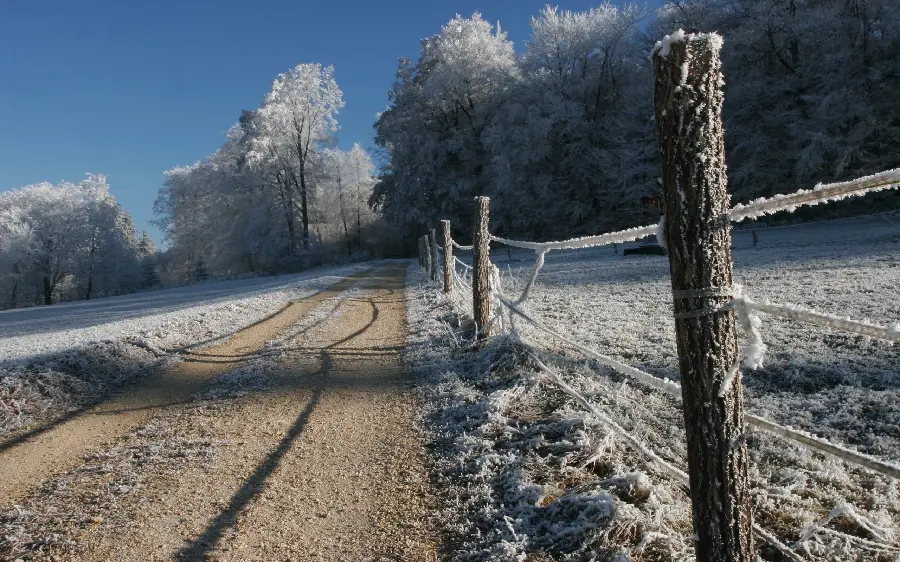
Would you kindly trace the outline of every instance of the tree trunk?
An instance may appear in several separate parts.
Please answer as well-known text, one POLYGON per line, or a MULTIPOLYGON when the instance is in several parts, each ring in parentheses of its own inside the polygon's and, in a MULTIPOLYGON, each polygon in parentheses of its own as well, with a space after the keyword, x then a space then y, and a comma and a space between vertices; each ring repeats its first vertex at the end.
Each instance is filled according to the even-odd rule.
POLYGON ((360 203, 361 199, 361 189, 359 183, 357 185, 357 232, 356 230, 357 238, 357 251, 361 251, 361 207, 360 203))
POLYGON ((308 190, 305 175, 305 167, 301 159, 300 172, 301 194, 301 208, 303 232, 303 246, 307 251, 310 247, 309 224, 308 190))
MULTIPOLYGON (((349 234, 348 223, 346 218, 343 193, 341 192, 339 195, 340 208, 342 221, 345 233, 345 238, 347 243, 348 249, 348 256, 352 256, 352 240, 349 234)), ((340 181, 339 183, 339 189, 340 187, 340 181)))
POLYGON ((491 264, 489 256, 489 244, 490 240, 489 225, 489 197, 475 197, 476 204, 474 222, 475 226, 473 240, 473 276, 472 280, 474 321, 476 325, 476 334, 478 339, 485 339, 489 336, 488 329, 490 306, 490 272, 491 264))
POLYGON ((732 265, 730 253, 730 228, 721 109, 723 101, 719 36, 699 33, 669 44, 667 56, 658 47, 652 56, 655 73, 655 110, 661 158, 665 216, 664 237, 669 254, 674 303, 676 336, 681 377, 697 560, 701 562, 748 562, 755 560, 749 485, 747 477, 748 458, 744 434, 742 386, 739 377, 727 384, 729 372, 738 358, 734 313, 726 307, 732 291, 732 265))
POLYGON ((49 305, 53 304, 52 296, 54 287, 51 281, 50 277, 45 276, 43 279, 43 297, 45 305, 49 305))

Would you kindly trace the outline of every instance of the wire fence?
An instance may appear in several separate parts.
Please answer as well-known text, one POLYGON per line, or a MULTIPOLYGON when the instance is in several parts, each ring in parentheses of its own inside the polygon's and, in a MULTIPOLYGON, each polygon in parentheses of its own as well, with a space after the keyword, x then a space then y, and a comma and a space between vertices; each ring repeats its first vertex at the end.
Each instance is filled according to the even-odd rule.
MULTIPOLYGON (((492 312, 488 325, 476 329, 517 336, 519 342, 531 350, 530 354, 536 365, 553 382, 629 444, 687 486, 689 476, 681 469, 665 460, 611 419, 569 385, 537 356, 539 349, 523 340, 516 328, 516 318, 523 320, 538 330, 571 347, 603 365, 645 386, 681 399, 682 385, 669 379, 661 378, 605 355, 546 325, 524 309, 544 265, 546 254, 552 251, 582 249, 634 241, 654 235, 662 242, 661 223, 599 235, 552 242, 533 242, 490 236, 490 241, 536 252, 536 259, 518 296, 504 294, 496 265, 491 265, 490 299, 492 312)), ((724 380, 718 396, 723 396, 735 379, 741 365, 753 368, 760 365, 766 348, 762 340, 760 313, 861 335, 894 343, 900 342, 900 322, 887 326, 819 312, 788 304, 756 303, 731 286, 673 295, 677 298, 725 297, 725 304, 692 312, 697 315, 733 310, 748 339, 735 363, 724 380)), ((900 169, 837 184, 825 185, 791 194, 760 199, 744 205, 736 205, 727 216, 735 221, 778 211, 792 211, 801 206, 819 204, 831 200, 863 195, 874 191, 900 187, 900 169)), ((761 417, 745 413, 744 420, 748 425, 890 479, 900 479, 900 466, 848 448, 800 430, 781 425, 761 417)), ((453 254, 451 272, 452 291, 472 295, 474 267, 453 254)), ((755 524, 753 534, 792 560, 802 560, 794 551, 813 535, 808 531, 789 547, 755 524)), ((899 548, 885 541, 870 541, 870 547, 893 552, 899 548)), ((862 527, 873 525, 847 507, 830 517, 853 512, 862 527)), ((473 245, 464 246, 451 238, 451 250, 472 251, 473 245)), ((440 263, 436 255, 424 262, 440 263)), ((447 248, 437 247, 434 254, 446 252, 447 248)))
MULTIPOLYGON (((900 478, 900 466, 744 412, 740 367, 758 368, 766 354, 760 313, 896 343, 900 341, 900 323, 886 325, 819 312, 791 304, 758 303, 748 298, 734 282, 730 250, 731 223, 900 187, 900 168, 848 181, 820 185, 790 194, 763 198, 728 208, 722 121, 721 37, 715 34, 686 34, 680 31, 659 41, 650 58, 654 67, 654 110, 662 165, 663 219, 657 224, 591 236, 548 242, 515 240, 489 235, 489 200, 477 197, 472 246, 465 246, 451 239, 449 221, 443 221, 444 294, 470 294, 477 341, 503 333, 519 339, 531 352, 536 364, 552 381, 635 448, 689 487, 692 502, 695 544, 698 560, 753 560, 758 556, 752 550, 754 536, 791 560, 802 560, 795 551, 813 535, 808 530, 790 547, 752 521, 748 483, 745 426, 751 426, 895 482, 900 478), (668 251, 672 285, 673 313, 681 374, 680 383, 660 378, 601 353, 544 324, 525 309, 549 252, 590 248, 639 240, 653 235, 668 251), (523 341, 516 321, 522 321, 617 372, 655 390, 663 391, 682 400, 689 468, 687 472, 665 460, 592 404, 539 359, 539 349, 523 341), (536 259, 518 295, 505 295, 497 268, 487 258, 491 242, 536 252, 536 259), (472 267, 452 255, 454 249, 473 252, 472 267), (746 344, 738 347, 736 326, 746 334, 746 344)), ((861 527, 869 529, 873 539, 846 539, 863 548, 900 556, 900 545, 889 543, 889 536, 847 506, 835 513, 858 519, 861 527)), ((420 240, 420 261, 436 282, 440 250, 434 232, 420 240)))

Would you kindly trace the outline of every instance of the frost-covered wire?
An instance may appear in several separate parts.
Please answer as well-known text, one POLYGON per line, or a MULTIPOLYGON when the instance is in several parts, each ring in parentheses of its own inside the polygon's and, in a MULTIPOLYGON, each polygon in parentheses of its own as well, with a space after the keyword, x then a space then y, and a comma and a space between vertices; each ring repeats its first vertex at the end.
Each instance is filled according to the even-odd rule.
POLYGON ((777 550, 788 559, 794 562, 804 562, 802 558, 793 551, 776 537, 755 523, 752 526, 754 533, 765 542, 777 550))
POLYGON ((579 249, 633 241, 653 235, 657 235, 659 230, 658 224, 628 229, 615 232, 594 236, 575 238, 563 241, 547 242, 540 243, 507 239, 495 236, 489 237, 492 241, 519 248, 533 250, 537 252, 545 252, 553 250, 579 249))
MULTIPOLYGON (((832 455, 848 463, 863 467, 887 477, 900 479, 900 467, 873 457, 840 446, 805 432, 782 426, 760 417, 745 412, 744 417, 748 424, 798 443, 814 450, 832 455)), ((508 300, 501 298, 501 302, 512 311, 542 331, 557 338, 620 373, 630 377, 650 387, 662 390, 680 399, 681 395, 681 385, 668 379, 663 379, 624 364, 584 346, 537 321, 508 300)))
POLYGON ((762 367, 767 348, 762 338, 760 330, 761 320, 746 304, 750 301, 744 297, 741 286, 735 286, 736 298, 732 300, 730 306, 735 310, 739 324, 747 336, 748 340, 741 350, 733 365, 726 374, 718 392, 718 397, 724 397, 737 377, 741 364, 745 364, 751 369, 757 369, 762 367))
POLYGON ((800 190, 794 193, 785 195, 776 195, 772 197, 756 199, 748 203, 735 205, 728 214, 732 221, 738 222, 748 218, 753 219, 769 214, 784 210, 791 212, 800 206, 811 206, 877 191, 897 188, 900 184, 900 168, 848 181, 829 184, 819 184, 810 190, 800 190))
MULTIPOLYGON (((686 487, 690 488, 689 477, 685 472, 663 459, 651 449, 643 444, 608 416, 599 410, 582 395, 569 385, 556 373, 546 365, 533 353, 528 353, 537 365, 552 379, 554 383, 628 443, 636 450, 650 458, 667 472, 675 477, 686 487)), ((753 531, 761 540, 782 553, 785 557, 794 562, 803 562, 803 559, 777 538, 757 524, 752 524, 753 531)), ((876 536, 884 536, 875 533, 869 524, 858 523, 876 536)), ((871 543, 877 547, 886 547, 878 543, 871 543)), ((801 540, 807 540, 813 533, 806 537, 801 540)), ((851 513, 853 507, 847 506, 851 513)))
POLYGON ((775 316, 841 330, 883 340, 900 343, 900 323, 895 323, 891 326, 885 327, 864 321, 859 321, 844 317, 817 312, 797 305, 786 305, 766 303, 757 303, 744 296, 740 296, 734 300, 734 304, 747 310, 756 311, 775 316))
POLYGON ((900 479, 900 470, 898 466, 830 442, 806 432, 779 425, 763 418, 745 412, 744 417, 748 424, 806 446, 817 451, 829 454, 851 464, 866 468, 889 478, 900 479))
MULTIPOLYGON (((874 537, 882 541, 889 541, 888 534, 885 530, 879 528, 869 521, 855 512, 852 506, 848 504, 841 504, 833 509, 827 514, 819 520, 807 527, 797 540, 791 546, 792 550, 800 547, 820 530, 824 530, 826 524, 836 517, 842 516, 846 516, 868 532, 874 537)), ((866 541, 877 547, 892 549, 891 545, 886 545, 870 541, 866 541)))
POLYGON ((472 245, 468 246, 464 246, 459 244, 454 240, 451 239, 451 243, 453 247, 460 250, 465 251, 473 250, 474 246, 472 245))
POLYGON ((685 486, 689 486, 689 477, 685 472, 663 459, 656 453, 633 436, 626 430, 597 408, 567 383, 556 373, 546 365, 533 353, 528 353, 538 366, 565 392, 572 397, 585 408, 627 442, 636 450, 647 456, 659 465, 667 472, 674 476, 685 486))
POLYGON ((458 283, 463 287, 472 292, 473 288, 461 278, 455 268, 452 268, 454 280, 458 283))
POLYGON ((467 264, 459 259, 458 257, 454 256, 455 261, 466 269, 469 270, 473 269, 473 266, 467 264))
POLYGON ((522 305, 527 299, 541 269, 544 264, 544 258, 547 251, 538 251, 537 256, 528 280, 519 297, 515 302, 516 305, 522 305))
MULTIPOLYGON (((801 206, 810 206, 882 190, 897 188, 900 184, 900 169, 894 169, 849 181, 829 184, 820 184, 810 190, 800 190, 794 193, 758 199, 745 204, 735 205, 729 212, 729 218, 736 223, 748 218, 755 218, 783 210, 792 211, 801 206)), ((662 221, 658 224, 632 228, 605 234, 551 242, 533 242, 508 239, 492 235, 490 240, 510 246, 540 252, 568 249, 579 249, 618 243, 631 242, 654 234, 662 242, 662 221)), ((460 246, 454 240, 453 245, 459 249, 468 250, 473 246, 460 246)))
POLYGON ((630 377, 646 385, 680 397, 681 393, 680 385, 668 379, 662 379, 618 361, 584 346, 553 329, 539 322, 513 303, 500 296, 500 301, 515 314, 523 318, 540 330, 566 343, 592 358, 620 373, 630 377))

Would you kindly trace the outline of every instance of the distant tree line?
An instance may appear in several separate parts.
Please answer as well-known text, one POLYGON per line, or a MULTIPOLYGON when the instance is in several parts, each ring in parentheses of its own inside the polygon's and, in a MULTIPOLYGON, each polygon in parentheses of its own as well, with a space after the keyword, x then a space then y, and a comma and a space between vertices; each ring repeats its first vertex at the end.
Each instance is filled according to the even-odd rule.
MULTIPOLYGON (((539 240, 587 234, 646 223, 659 217, 658 155, 652 111, 652 74, 647 55, 656 40, 677 29, 718 32, 724 36, 725 122, 730 189, 736 201, 809 187, 816 183, 851 178, 900 165, 900 21, 900 11, 895 0, 679 0, 653 13, 634 5, 620 8, 607 3, 582 13, 548 7, 531 20, 531 36, 518 55, 504 33, 479 17, 455 17, 434 36, 423 40, 418 61, 401 58, 387 108, 375 123, 376 142, 384 159, 371 201, 389 222, 407 231, 409 240, 439 219, 452 218, 455 227, 469 230, 475 194, 492 196, 492 231, 539 240)), ((897 192, 887 192, 843 208, 857 211, 897 208, 897 192)), ((828 213, 828 209, 814 209, 805 213, 828 213)))
POLYGON ((338 110, 343 106, 342 93, 334 78, 334 69, 316 64, 302 64, 277 77, 259 109, 244 111, 217 151, 191 166, 173 168, 165 173, 165 184, 155 204, 158 224, 166 239, 165 270, 170 278, 184 282, 248 273, 267 274, 290 272, 317 264, 386 254, 389 235, 385 225, 367 205, 374 183, 372 158, 357 144, 346 152, 334 147, 338 110))
POLYGON ((138 235, 130 216, 114 199, 103 175, 88 175, 87 179, 77 184, 64 181, 57 185, 46 183, 31 185, 0 194, 0 309, 116 295, 157 287, 160 283, 156 271, 157 249, 145 231, 138 235))

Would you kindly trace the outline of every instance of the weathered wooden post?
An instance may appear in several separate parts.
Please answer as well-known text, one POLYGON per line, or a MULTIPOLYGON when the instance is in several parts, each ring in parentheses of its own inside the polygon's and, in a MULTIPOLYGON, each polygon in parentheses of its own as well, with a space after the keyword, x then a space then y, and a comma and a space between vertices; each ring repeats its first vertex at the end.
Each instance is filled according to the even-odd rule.
POLYGON ((454 266, 454 260, 451 234, 450 229, 450 220, 441 220, 443 235, 444 256, 443 265, 443 277, 444 285, 443 292, 448 295, 452 290, 452 269, 454 266))
POLYGON ((423 235, 421 239, 422 246, 423 250, 423 254, 425 262, 425 270, 430 277, 432 268, 431 253, 428 247, 428 242, 427 235, 423 235))
POLYGON ((744 435, 742 385, 728 375, 738 356, 734 313, 726 308, 732 292, 731 231, 721 113, 723 98, 720 52, 722 40, 717 34, 685 34, 680 31, 658 43, 653 51, 655 112, 662 168, 664 199, 664 236, 669 255, 684 410, 697 560, 701 562, 749 562, 755 560, 749 485, 747 476, 748 458, 744 435))
POLYGON ((426 255, 425 248, 423 244, 423 239, 421 235, 418 240, 419 254, 421 267, 425 269, 427 268, 426 255))
POLYGON ((489 257, 489 244, 490 240, 489 225, 489 205, 490 201, 488 197, 476 197, 473 243, 473 275, 472 279, 474 320, 476 325, 476 334, 478 339, 485 339, 490 335, 488 328, 490 308, 490 275, 491 263, 489 257))
POLYGON ((431 279, 433 282, 437 282, 439 278, 438 270, 440 261, 436 235, 436 231, 433 227, 429 232, 429 249, 431 253, 431 264, 432 262, 431 279))

